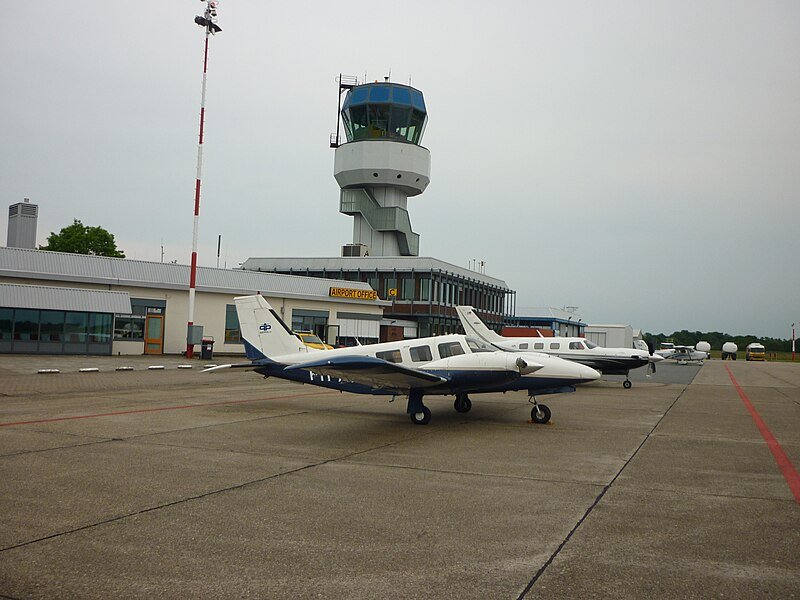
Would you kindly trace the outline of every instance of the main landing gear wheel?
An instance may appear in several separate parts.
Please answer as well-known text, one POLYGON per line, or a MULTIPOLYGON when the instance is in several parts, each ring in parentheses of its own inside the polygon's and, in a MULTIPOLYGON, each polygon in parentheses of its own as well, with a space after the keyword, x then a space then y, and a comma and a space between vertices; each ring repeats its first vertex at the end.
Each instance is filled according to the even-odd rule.
POLYGON ((550 421, 551 415, 550 408, 543 404, 536 404, 531 410, 531 420, 535 423, 540 424, 544 424, 550 421))
POLYGON ((431 419, 431 412, 426 406, 422 406, 420 412, 414 412, 410 413, 411 422, 417 425, 423 425, 429 423, 431 419))
POLYGON ((454 404, 454 408, 457 412, 462 413, 466 413, 470 411, 472 404, 470 398, 465 394, 461 395, 457 395, 454 404))
POLYGON ((632 386, 632 382, 629 380, 625 380, 623 383, 623 387, 626 389, 630 389, 632 386))

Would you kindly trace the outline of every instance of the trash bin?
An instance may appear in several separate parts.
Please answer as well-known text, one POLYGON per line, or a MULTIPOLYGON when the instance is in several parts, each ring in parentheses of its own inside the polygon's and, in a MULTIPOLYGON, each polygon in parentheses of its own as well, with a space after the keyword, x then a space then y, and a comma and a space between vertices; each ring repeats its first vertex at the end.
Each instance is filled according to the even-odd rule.
POLYGON ((203 337, 201 344, 201 360, 211 360, 213 357, 213 351, 214 339, 203 337))

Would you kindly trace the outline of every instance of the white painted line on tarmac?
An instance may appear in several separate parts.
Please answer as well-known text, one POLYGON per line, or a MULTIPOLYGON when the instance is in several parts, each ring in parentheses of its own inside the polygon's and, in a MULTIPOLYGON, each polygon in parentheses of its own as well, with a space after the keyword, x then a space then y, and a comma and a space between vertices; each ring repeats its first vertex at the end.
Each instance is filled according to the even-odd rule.
POLYGON ((90 367, 92 368, 80 368, 79 371, 80 372, 84 373, 89 372, 99 372, 99 368, 95 367, 90 367))
POLYGON ((155 365, 151 366, 148 366, 148 370, 163 370, 166 368, 162 365, 155 365))
POLYGON ((192 369, 193 367, 193 365, 187 364, 181 364, 176 367, 179 369, 192 369))
POLYGON ((60 369, 40 369, 36 372, 39 374, 49 374, 60 373, 60 369))
POLYGON ((119 366, 121 367, 116 367, 115 371, 133 371, 134 369, 134 367, 130 366, 119 366))

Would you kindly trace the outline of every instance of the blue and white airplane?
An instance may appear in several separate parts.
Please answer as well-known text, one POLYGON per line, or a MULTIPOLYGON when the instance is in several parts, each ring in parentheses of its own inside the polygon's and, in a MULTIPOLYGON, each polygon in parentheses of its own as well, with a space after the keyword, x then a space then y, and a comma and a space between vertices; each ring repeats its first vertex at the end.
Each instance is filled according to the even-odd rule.
POLYGON ((468 394, 527 390, 532 405, 531 420, 537 423, 547 423, 552 413, 547 406, 536 401, 534 396, 575 391, 574 385, 599 380, 600 374, 589 367, 543 354, 503 351, 481 341, 462 335, 448 335, 329 350, 317 350, 307 347, 293 334, 263 296, 255 295, 234 298, 241 332, 249 363, 221 365, 209 368, 205 372, 226 368, 246 368, 264 375, 354 393, 377 395, 408 395, 407 411, 413 424, 427 424, 431 419, 431 412, 423 403, 424 395, 455 395, 454 409, 465 414, 472 404, 468 394))

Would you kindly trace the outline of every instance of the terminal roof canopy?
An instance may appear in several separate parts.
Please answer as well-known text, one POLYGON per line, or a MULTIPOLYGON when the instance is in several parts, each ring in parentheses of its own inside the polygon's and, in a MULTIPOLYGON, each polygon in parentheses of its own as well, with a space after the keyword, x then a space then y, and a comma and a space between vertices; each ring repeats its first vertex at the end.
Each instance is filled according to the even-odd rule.
POLYGON ((408 142, 420 145, 427 119, 427 113, 422 92, 408 86, 394 83, 374 83, 357 86, 348 91, 342 109, 342 115, 348 142, 372 139, 387 139, 408 142))

